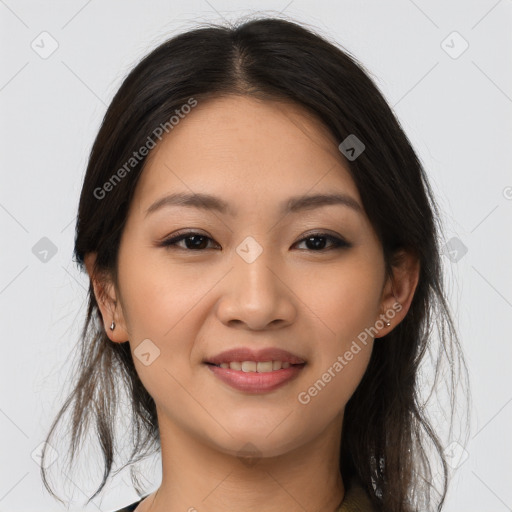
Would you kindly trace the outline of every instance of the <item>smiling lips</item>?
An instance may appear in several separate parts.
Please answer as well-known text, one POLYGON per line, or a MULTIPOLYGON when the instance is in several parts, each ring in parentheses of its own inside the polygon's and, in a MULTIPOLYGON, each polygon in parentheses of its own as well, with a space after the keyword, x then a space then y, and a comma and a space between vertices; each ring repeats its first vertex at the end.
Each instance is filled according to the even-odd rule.
POLYGON ((258 362, 279 361, 288 363, 291 365, 304 364, 305 360, 287 351, 276 348, 268 348, 257 351, 244 347, 240 347, 223 352, 215 356, 208 358, 205 362, 210 364, 219 365, 223 363, 242 362, 246 361, 260 363, 258 362))
POLYGON ((263 393, 272 391, 296 377, 304 367, 306 363, 303 359, 287 351, 275 348, 269 348, 256 351, 246 348, 238 348, 224 352, 205 361, 209 368, 219 379, 238 390, 253 393, 263 393))

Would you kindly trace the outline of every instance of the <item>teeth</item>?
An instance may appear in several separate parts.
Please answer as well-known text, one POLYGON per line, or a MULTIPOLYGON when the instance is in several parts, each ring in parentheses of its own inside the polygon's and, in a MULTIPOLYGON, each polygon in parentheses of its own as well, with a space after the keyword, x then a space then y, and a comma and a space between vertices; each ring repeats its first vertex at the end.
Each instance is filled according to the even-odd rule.
POLYGON ((243 368, 241 368, 243 372, 256 372, 257 370, 257 366, 262 363, 258 363, 250 361, 245 361, 241 363, 242 367, 243 368))
POLYGON ((283 369, 290 367, 290 362, 274 361, 259 362, 251 361, 245 361, 241 362, 220 363, 220 368, 229 368, 235 370, 239 370, 246 372, 258 372, 260 373, 283 369))

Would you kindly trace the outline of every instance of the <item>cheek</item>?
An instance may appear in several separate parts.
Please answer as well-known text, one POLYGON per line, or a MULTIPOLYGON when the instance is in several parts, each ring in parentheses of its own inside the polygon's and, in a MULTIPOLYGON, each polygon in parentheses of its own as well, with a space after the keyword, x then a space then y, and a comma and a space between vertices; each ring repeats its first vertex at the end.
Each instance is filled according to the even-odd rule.
POLYGON ((302 389, 304 396, 300 403, 315 404, 312 408, 322 415, 321 409, 332 410, 332 401, 342 407, 350 398, 357 387, 368 365, 373 346, 372 332, 370 329, 378 318, 382 275, 377 260, 367 260, 355 256, 340 263, 339 268, 329 270, 328 275, 316 274, 315 287, 311 286, 311 278, 302 277, 300 296, 305 298, 303 302, 308 306, 304 311, 312 311, 311 320, 318 327, 314 335, 317 341, 318 348, 315 352, 315 364, 310 368, 311 374, 306 388, 302 389))
POLYGON ((163 257, 159 249, 149 248, 137 249, 137 244, 132 244, 119 252, 119 277, 123 298, 123 311, 126 319, 131 328, 131 333, 135 341, 147 338, 155 338, 155 342, 167 340, 180 328, 187 316, 201 300, 212 286, 207 276, 199 277, 192 267, 186 268, 176 266, 169 260, 163 257))
POLYGON ((343 287, 341 283, 334 289, 335 283, 331 283, 332 288, 317 301, 315 312, 321 321, 315 320, 316 324, 322 326, 316 334, 317 345, 308 378, 301 389, 297 399, 304 409, 303 413, 310 418, 315 417, 324 422, 332 420, 344 408, 359 384, 367 368, 373 348, 373 337, 366 331, 375 321, 374 311, 375 302, 367 290, 361 290, 361 286, 351 287, 345 282, 343 287))
POLYGON ((295 281, 294 291, 306 306, 305 312, 312 312, 311 318, 318 325, 320 334, 338 348, 344 348, 339 344, 348 341, 374 324, 378 317, 380 304, 382 273, 378 260, 364 259, 355 254, 351 257, 340 261, 339 264, 315 271, 314 275, 303 275, 295 281))
POLYGON ((219 278, 206 270, 201 276, 194 264, 177 266, 153 249, 137 250, 137 244, 132 244, 119 254, 119 279, 123 297, 123 312, 130 329, 130 343, 137 371, 145 387, 155 397, 163 389, 179 394, 184 392, 177 382, 186 382, 189 377, 190 365, 197 363, 192 360, 192 353, 200 328, 206 320, 208 312, 207 303, 209 293, 219 278), (152 363, 146 366, 137 356, 142 349, 142 340, 151 340, 147 345, 152 363))

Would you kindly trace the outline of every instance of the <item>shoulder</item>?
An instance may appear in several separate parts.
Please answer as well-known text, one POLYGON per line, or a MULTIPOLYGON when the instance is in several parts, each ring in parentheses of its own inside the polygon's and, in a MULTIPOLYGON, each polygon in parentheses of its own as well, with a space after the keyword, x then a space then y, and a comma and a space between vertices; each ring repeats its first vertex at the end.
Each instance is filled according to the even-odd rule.
POLYGON ((359 480, 353 479, 346 488, 345 495, 338 512, 377 512, 377 510, 373 504, 368 493, 364 488, 359 480))

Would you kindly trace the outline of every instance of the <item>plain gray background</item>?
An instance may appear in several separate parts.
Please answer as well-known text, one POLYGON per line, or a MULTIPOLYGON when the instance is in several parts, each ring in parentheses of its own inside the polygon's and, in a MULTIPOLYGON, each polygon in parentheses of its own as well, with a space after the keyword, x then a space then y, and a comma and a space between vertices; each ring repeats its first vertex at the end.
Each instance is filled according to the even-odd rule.
MULTIPOLYGON (((443 257, 452 305, 471 374, 473 414, 471 434, 448 496, 447 511, 512 511, 511 427, 512 423, 511 349, 512 289, 511 241, 512 201, 512 70, 512 0, 434 2, 405 0, 360 2, 315 0, 249 1, 206 0, 185 2, 153 1, 59 1, 47 2, 0 0, 1 34, 0 103, 1 107, 0 198, 0 223, 2 242, 0 273, 0 299, 2 346, 0 413, 0 512, 64 510, 44 492, 34 456, 69 388, 70 354, 82 327, 88 281, 71 262, 77 204, 88 154, 106 108, 125 75, 148 51, 173 34, 195 27, 195 21, 221 21, 256 12, 285 16, 308 24, 353 53, 372 75, 396 113, 425 166, 443 213, 452 250, 443 257), (54 245, 54 253, 42 255, 41 248, 54 245)), ((86 510, 112 511, 139 498, 129 487, 128 473, 122 473, 86 510)), ((84 488, 77 486, 77 501, 85 501, 84 488)), ((159 485, 157 463, 152 485, 159 485)))

